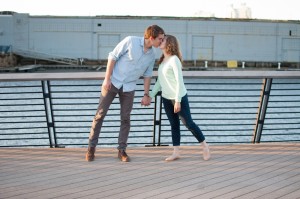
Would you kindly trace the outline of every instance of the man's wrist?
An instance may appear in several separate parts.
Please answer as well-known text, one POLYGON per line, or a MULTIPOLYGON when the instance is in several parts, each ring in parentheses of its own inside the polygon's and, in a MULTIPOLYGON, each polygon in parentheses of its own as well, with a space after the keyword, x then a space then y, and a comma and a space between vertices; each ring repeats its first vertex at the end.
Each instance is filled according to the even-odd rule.
POLYGON ((144 93, 144 96, 150 97, 149 94, 150 93, 144 93))

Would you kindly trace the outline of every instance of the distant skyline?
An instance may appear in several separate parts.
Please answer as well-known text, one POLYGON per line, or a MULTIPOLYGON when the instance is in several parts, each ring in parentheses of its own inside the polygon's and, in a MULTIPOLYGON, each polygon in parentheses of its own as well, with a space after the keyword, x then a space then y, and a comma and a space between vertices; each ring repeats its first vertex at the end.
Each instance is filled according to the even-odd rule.
POLYGON ((139 0, 86 0, 82 1, 52 0, 0 0, 0 11, 12 11, 20 13, 27 13, 31 15, 42 15, 65 16, 94 16, 98 15, 135 16, 167 16, 186 17, 201 16, 206 17, 213 16, 219 18, 229 18, 232 7, 238 9, 244 3, 251 11, 251 18, 258 19, 285 20, 300 20, 300 14, 297 0, 275 0, 271 1, 267 0, 212 0, 208 1, 200 0, 186 0, 177 2, 169 0, 162 1, 158 0, 145 1, 139 0))

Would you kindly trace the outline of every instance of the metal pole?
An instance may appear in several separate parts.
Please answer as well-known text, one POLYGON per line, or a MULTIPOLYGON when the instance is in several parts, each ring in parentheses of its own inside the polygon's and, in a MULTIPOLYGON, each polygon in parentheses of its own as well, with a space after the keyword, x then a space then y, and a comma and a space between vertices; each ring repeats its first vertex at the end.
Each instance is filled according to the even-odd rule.
POLYGON ((162 111, 162 101, 161 92, 158 93, 158 94, 160 97, 159 112, 159 121, 158 119, 159 123, 159 127, 158 138, 158 142, 157 146, 161 146, 161 125, 162 111))
POLYGON ((48 105, 47 98, 49 98, 49 90, 46 90, 46 86, 48 89, 48 81, 41 81, 42 85, 43 96, 44 104, 44 108, 46 117, 48 132, 49 144, 50 148, 52 148, 56 145, 52 143, 54 142, 53 141, 51 132, 52 126, 53 128, 52 121, 51 123, 49 118, 51 114, 52 113, 49 113, 48 109, 48 105))
MULTIPOLYGON (((157 96, 155 96, 154 108, 154 112, 153 127, 153 133, 152 146, 156 146, 155 144, 156 140, 155 142, 156 138, 156 125, 158 124, 157 121, 157 115, 156 117, 157 111, 157 96)), ((149 146, 151 145, 147 145, 145 146, 149 146)))
POLYGON ((259 105, 257 118, 255 127, 252 140, 252 143, 260 143, 261 138, 263 129, 264 122, 268 105, 269 97, 271 89, 272 83, 272 78, 268 78, 263 80, 263 88, 261 92, 261 96, 260 103, 259 105))

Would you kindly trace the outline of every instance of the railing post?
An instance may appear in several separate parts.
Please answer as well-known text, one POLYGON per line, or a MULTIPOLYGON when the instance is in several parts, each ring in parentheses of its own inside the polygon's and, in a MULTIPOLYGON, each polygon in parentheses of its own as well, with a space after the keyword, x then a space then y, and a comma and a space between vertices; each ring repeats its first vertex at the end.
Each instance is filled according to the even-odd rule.
MULTIPOLYGON (((161 93, 162 92, 157 92, 159 93, 155 96, 154 107, 154 111, 153 128, 153 138, 152 145, 150 146, 159 146, 160 144, 160 140, 161 124, 161 114, 162 106, 161 97, 160 97, 159 102, 159 106, 158 103, 158 96, 161 96, 161 93), (156 131, 157 133, 156 129, 158 125, 158 144, 156 145, 156 131), (158 117, 159 119, 156 118, 158 117)), ((151 145, 147 145, 145 146, 149 146, 151 145)))
POLYGON ((157 97, 158 96, 160 96, 159 99, 159 119, 157 124, 159 125, 158 129, 159 127, 158 138, 158 142, 157 146, 161 146, 161 125, 162 109, 162 101, 161 92, 157 92, 159 93, 157 94, 156 99, 157 101, 157 97))
POLYGON ((44 107, 46 118, 48 132, 49 144, 50 148, 53 148, 54 147, 51 131, 50 119, 49 116, 48 103, 47 98, 48 100, 49 96, 48 90, 47 81, 41 81, 43 94, 44 106, 44 107))
POLYGON ((268 78, 263 80, 263 86, 262 86, 260 103, 258 109, 257 118, 252 140, 252 143, 260 143, 265 118, 268 105, 269 97, 271 89, 272 83, 272 78, 268 78))
POLYGON ((43 93, 44 103, 46 115, 48 132, 49 138, 50 148, 56 147, 58 146, 57 142, 55 129, 54 124, 53 109, 52 105, 51 94, 50 81, 42 81, 43 93))

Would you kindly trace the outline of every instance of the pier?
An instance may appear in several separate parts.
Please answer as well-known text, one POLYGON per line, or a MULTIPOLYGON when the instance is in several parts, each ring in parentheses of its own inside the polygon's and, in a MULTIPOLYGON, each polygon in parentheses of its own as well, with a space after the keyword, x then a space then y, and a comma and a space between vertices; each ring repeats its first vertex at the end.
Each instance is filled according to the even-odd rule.
POLYGON ((133 161, 126 163, 120 162, 117 157, 117 149, 109 147, 97 149, 95 162, 86 162, 84 158, 86 150, 85 148, 0 148, 0 199, 6 199, 10 198, 17 199, 49 199, 58 198, 67 199, 80 198, 139 199, 145 198, 158 199, 172 198, 176 199, 199 198, 205 198, 230 199, 234 198, 245 199, 257 198, 270 199, 298 199, 300 195, 300 143, 266 143, 262 144, 216 145, 211 146, 212 158, 208 161, 203 161, 200 146, 181 146, 181 158, 172 162, 165 162, 164 159, 173 152, 171 147, 129 147, 127 151, 133 161))
MULTIPOLYGON (((85 156, 90 125, 98 103, 101 83, 104 77, 103 72, 52 73, 16 73, 0 74, 0 199, 9 199, 85 198, 133 199, 152 198, 159 199, 171 198, 185 199, 189 198, 246 199, 258 198, 269 199, 298 199, 300 195, 300 75, 299 71, 236 71, 183 71, 188 91, 193 118, 203 131, 210 146, 212 156, 209 161, 203 161, 201 149, 189 131, 182 127, 182 135, 181 158, 172 162, 163 161, 172 153, 170 127, 161 105, 160 95, 153 101, 151 107, 140 107, 140 98, 143 94, 143 85, 139 82, 132 114, 132 123, 127 152, 133 161, 126 163, 120 162, 117 156, 116 143, 118 135, 119 121, 118 103, 113 103, 104 125, 94 162, 85 162, 85 156)), ((154 74, 153 83, 157 74, 154 74)))

